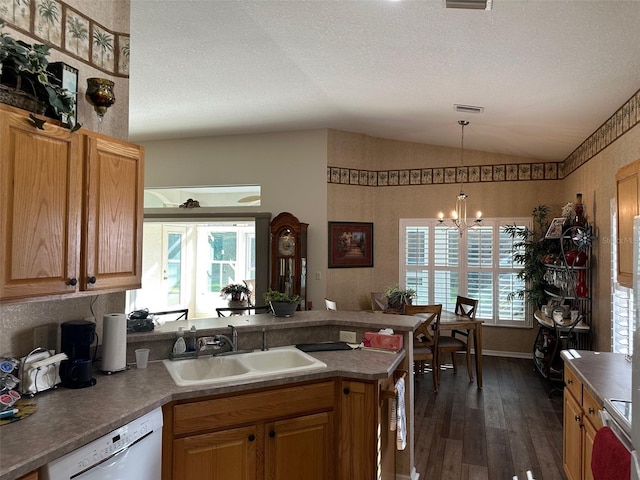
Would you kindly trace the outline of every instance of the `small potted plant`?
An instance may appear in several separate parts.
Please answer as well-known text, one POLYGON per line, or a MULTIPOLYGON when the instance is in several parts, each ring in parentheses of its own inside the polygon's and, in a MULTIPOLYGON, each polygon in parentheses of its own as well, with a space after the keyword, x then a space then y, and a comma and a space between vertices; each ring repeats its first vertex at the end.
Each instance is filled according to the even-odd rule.
MULTIPOLYGON (((42 44, 30 44, 13 38, 7 34, 0 32, 0 102, 41 114, 47 111, 53 116, 60 118, 64 117, 70 130, 74 131, 81 127, 76 123, 75 98, 76 92, 71 92, 50 82, 51 74, 47 70, 50 46, 42 44)), ((36 127, 41 128, 45 122, 32 114, 31 117, 36 127)))
POLYGON ((301 298, 299 295, 290 295, 274 290, 269 289, 263 296, 265 303, 268 303, 271 307, 274 316, 279 317, 292 317, 297 308, 301 298))
POLYGON ((228 307, 248 307, 248 300, 251 294, 250 289, 246 285, 242 284, 228 284, 221 289, 221 296, 222 296, 228 299, 228 307))
POLYGON ((405 289, 400 288, 399 285, 391 285, 385 291, 385 295, 387 298, 389 309, 401 312, 404 310, 404 305, 411 305, 413 299, 416 295, 417 292, 413 289, 409 288, 405 289))

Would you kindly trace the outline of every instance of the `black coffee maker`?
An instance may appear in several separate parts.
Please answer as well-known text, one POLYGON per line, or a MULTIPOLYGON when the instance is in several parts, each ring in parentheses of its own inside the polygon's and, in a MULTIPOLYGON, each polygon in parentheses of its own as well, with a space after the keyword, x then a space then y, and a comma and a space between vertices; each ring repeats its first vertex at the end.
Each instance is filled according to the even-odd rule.
POLYGON ((60 374, 62 386, 69 388, 83 388, 95 385, 96 381, 92 376, 91 346, 96 336, 95 331, 95 323, 87 320, 77 320, 61 323, 61 351, 67 355, 68 359, 61 362, 60 369, 60 374))

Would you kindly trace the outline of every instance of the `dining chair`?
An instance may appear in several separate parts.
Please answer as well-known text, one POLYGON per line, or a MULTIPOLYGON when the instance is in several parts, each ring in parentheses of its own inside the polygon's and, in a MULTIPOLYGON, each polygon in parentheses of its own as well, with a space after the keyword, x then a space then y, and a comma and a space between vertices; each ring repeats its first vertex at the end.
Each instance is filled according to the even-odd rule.
POLYGON ((438 352, 438 342, 442 304, 434 305, 405 305, 403 313, 406 315, 417 315, 425 319, 414 332, 413 345, 414 367, 414 371, 420 374, 424 373, 426 361, 431 364, 433 385, 434 392, 438 393, 439 377, 439 373, 437 356, 438 352))
POLYGON ((385 311, 388 307, 387 298, 384 292, 371 292, 370 296, 371 300, 371 310, 373 311, 380 310, 385 311))
POLYGON ((272 312, 270 305, 258 306, 254 306, 240 307, 221 307, 215 309, 217 313, 218 317, 225 317, 237 315, 254 315, 268 313, 272 312))
MULTIPOLYGON (((466 356, 468 373, 471 382, 473 382, 473 371, 471 361, 471 354, 469 346, 469 331, 452 330, 450 335, 440 335, 437 341, 437 347, 438 351, 437 358, 439 362, 443 354, 450 353, 451 355, 454 373, 457 373, 456 353, 460 352, 465 352, 466 356), (464 339, 456 337, 458 335, 464 337, 464 339)), ((475 320, 478 300, 460 296, 456 298, 455 314, 465 316, 471 319, 475 320)), ((437 366, 440 367, 440 362, 437 366)))
POLYGON ((248 298, 249 307, 250 306, 254 306, 255 304, 255 279, 246 279, 242 281, 245 285, 250 291, 251 292, 248 298))
POLYGON ((325 298, 325 302, 326 310, 330 310, 337 311, 337 305, 335 301, 332 301, 325 298))

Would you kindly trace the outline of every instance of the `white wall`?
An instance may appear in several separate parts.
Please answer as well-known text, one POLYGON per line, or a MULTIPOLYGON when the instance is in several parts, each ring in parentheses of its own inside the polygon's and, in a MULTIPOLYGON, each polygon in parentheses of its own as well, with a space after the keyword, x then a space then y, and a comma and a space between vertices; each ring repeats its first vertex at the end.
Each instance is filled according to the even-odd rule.
POLYGON ((233 185, 261 185, 262 205, 248 209, 255 212, 270 212, 274 216, 283 211, 288 211, 309 225, 308 234, 308 299, 312 301, 315 309, 322 308, 326 289, 327 243, 327 130, 313 130, 296 132, 167 140, 140 142, 145 148, 145 187, 233 185), (320 272, 320 280, 316 280, 316 272, 320 272))

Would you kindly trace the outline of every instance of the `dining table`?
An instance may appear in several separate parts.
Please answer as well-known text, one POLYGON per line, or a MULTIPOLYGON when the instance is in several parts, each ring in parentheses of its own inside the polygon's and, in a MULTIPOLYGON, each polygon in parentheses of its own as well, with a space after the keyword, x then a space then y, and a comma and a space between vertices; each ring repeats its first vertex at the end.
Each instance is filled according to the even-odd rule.
MULTIPOLYGON (((457 314, 453 312, 443 310, 441 314, 440 324, 441 336, 443 331, 460 330, 466 330, 469 334, 468 338, 473 342, 468 347, 474 346, 475 367, 477 382, 477 387, 481 389, 483 385, 482 372, 482 330, 483 320, 473 319, 466 316, 457 314)), ((417 314, 418 317, 426 314, 417 314)))

